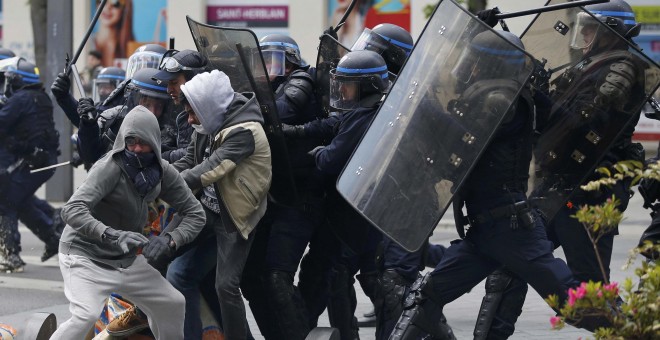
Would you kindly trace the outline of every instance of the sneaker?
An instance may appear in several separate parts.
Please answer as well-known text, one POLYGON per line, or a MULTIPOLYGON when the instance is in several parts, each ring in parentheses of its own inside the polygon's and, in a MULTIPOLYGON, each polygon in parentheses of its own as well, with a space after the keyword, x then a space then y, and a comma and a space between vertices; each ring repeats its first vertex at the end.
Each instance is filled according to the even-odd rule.
POLYGON ((22 260, 18 254, 10 254, 3 263, 0 263, 1 270, 7 273, 19 273, 24 271, 25 262, 22 260))
POLYGON ((106 326, 106 329, 109 335, 116 337, 124 337, 138 332, 145 329, 149 328, 148 319, 142 312, 138 310, 136 306, 132 306, 106 326))

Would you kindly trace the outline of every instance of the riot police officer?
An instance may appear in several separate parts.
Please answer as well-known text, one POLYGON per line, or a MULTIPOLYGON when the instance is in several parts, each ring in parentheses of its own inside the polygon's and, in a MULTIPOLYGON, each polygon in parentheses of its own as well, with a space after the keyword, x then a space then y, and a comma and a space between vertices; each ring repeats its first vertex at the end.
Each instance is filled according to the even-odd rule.
POLYGON ((329 308, 335 308, 340 310, 331 313, 340 320, 331 320, 332 325, 340 329, 342 340, 354 337, 358 329, 353 316, 356 305, 355 296, 351 294, 353 275, 359 270, 358 255, 375 247, 374 241, 378 241, 378 232, 343 199, 336 190, 334 184, 344 166, 372 120, 382 100, 383 95, 389 86, 389 76, 386 62, 379 54, 373 51, 363 50, 350 52, 341 58, 336 67, 330 71, 330 107, 343 112, 337 125, 334 136, 328 145, 315 148, 310 153, 314 157, 316 168, 323 177, 327 194, 326 209, 333 212, 327 215, 327 226, 336 236, 342 242, 342 246, 337 248, 333 258, 333 288, 341 297, 349 301, 333 301, 329 308))
MULTIPOLYGON (((627 51, 629 41, 639 33, 640 24, 636 23, 633 10, 624 0, 613 0, 607 3, 585 6, 585 9, 593 14, 595 18, 584 12, 578 12, 571 47, 582 51, 583 55, 579 62, 562 74, 556 81, 556 87, 550 95, 554 105, 567 103, 567 107, 575 111, 568 114, 585 112, 596 117, 605 117, 630 111, 630 107, 643 100, 644 70, 636 56, 627 51), (616 33, 624 38, 616 37, 616 33)), ((568 264, 577 279, 581 281, 601 281, 609 279, 609 266, 612 254, 614 237, 618 232, 616 228, 609 233, 600 237, 597 244, 599 253, 606 270, 606 278, 602 275, 595 253, 591 250, 589 237, 576 218, 572 218, 579 206, 603 204, 613 193, 620 202, 619 211, 625 211, 630 197, 630 181, 622 181, 610 188, 604 189, 596 193, 588 193, 579 189, 573 195, 569 204, 565 205, 548 225, 548 236, 557 246, 561 245, 564 250, 568 264)), ((620 127, 624 130, 601 161, 600 166, 607 166, 622 160, 631 160, 644 161, 644 153, 641 144, 632 142, 632 136, 640 114, 638 110, 632 113, 633 117, 626 126, 620 127)), ((547 129, 550 133, 561 112, 551 112, 547 129)))
MULTIPOLYGON (((317 137, 305 139, 287 139, 286 144, 298 196, 302 201, 290 206, 271 199, 268 203, 267 212, 260 222, 245 270, 242 286, 260 328, 267 339, 304 339, 309 331, 308 313, 300 293, 294 283, 294 277, 301 259, 321 218, 322 189, 313 187, 319 184, 312 175, 314 164, 306 153, 321 142, 317 137), (263 281, 263 288, 258 287, 263 281)), ((315 69, 303 63, 297 42, 290 37, 282 34, 271 34, 260 39, 259 47, 271 84, 280 121, 287 124, 302 124, 321 118, 322 111, 315 98, 315 69)))
MULTIPOLYGON (((166 49, 160 45, 156 44, 148 44, 140 46, 130 57, 126 67, 130 72, 119 71, 114 67, 107 67, 105 72, 108 72, 108 83, 113 83, 112 79, 118 79, 123 76, 123 80, 116 82, 115 88, 102 101, 99 95, 99 100, 92 98, 97 107, 99 113, 107 109, 123 104, 124 100, 123 96, 125 87, 134 73, 143 68, 158 68, 158 64, 166 49)), ((63 72, 59 72, 51 87, 51 91, 57 102, 71 122, 78 128, 80 125, 80 118, 77 112, 78 103, 70 92, 71 84, 69 76, 63 72)), ((107 89, 107 85, 100 85, 107 89)), ((104 79, 100 84, 106 83, 104 79)))
MULTIPOLYGON (((468 291, 493 271, 505 267, 528 283, 542 296, 557 294, 562 302, 567 298, 567 290, 577 284, 566 264, 552 255, 552 243, 546 238, 544 225, 529 205, 526 195, 529 165, 532 157, 532 143, 534 115, 533 104, 529 90, 523 89, 521 96, 517 98, 517 92, 521 85, 516 77, 523 69, 525 56, 521 50, 523 46, 519 38, 508 32, 483 31, 473 38, 451 73, 456 79, 460 97, 447 108, 487 116, 506 109, 512 101, 518 98, 507 112, 502 124, 461 188, 453 204, 466 207, 470 226, 463 240, 453 242, 425 283, 420 287, 416 287, 427 299, 417 305, 429 315, 437 315, 432 320, 442 320, 441 311, 442 307, 468 291), (500 79, 499 70, 513 79, 500 79)), ((433 335, 454 338, 446 325, 433 330, 442 333, 433 335)), ((412 314, 414 309, 407 309, 400 320, 412 314)), ((419 314, 412 318, 411 324, 419 326, 424 323, 414 320, 419 314)), ((396 338, 407 331, 397 328, 396 338)))
POLYGON ((159 70, 151 68, 145 68, 136 72, 125 87, 125 103, 103 111, 100 115, 96 116, 97 108, 91 98, 82 98, 79 102, 77 110, 81 120, 80 128, 78 133, 79 139, 79 148, 81 157, 84 161, 93 163, 109 150, 124 117, 134 106, 141 105, 146 107, 159 119, 159 123, 163 124, 165 113, 171 109, 170 100, 166 86, 160 82, 152 79, 159 70))
POLYGON ((59 243, 59 234, 55 229, 53 217, 42 206, 43 201, 39 201, 34 195, 35 191, 54 174, 54 169, 34 173, 30 173, 31 169, 47 166, 55 163, 59 152, 59 138, 54 126, 51 100, 43 89, 38 68, 32 63, 19 56, 2 60, 0 68, 4 81, 3 86, 3 93, 7 101, 0 111, 0 174, 0 253, 4 256, 3 269, 9 272, 21 272, 25 264, 20 257, 20 235, 18 231, 18 217, 23 218, 27 227, 47 245, 41 260, 45 260, 56 254, 59 243))

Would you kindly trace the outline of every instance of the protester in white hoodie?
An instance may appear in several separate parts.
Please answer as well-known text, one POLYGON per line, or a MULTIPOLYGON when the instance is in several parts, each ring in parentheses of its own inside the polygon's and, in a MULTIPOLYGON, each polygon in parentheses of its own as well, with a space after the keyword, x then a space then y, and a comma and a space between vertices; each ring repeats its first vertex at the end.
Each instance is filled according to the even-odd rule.
POLYGON ((196 76, 181 87, 182 95, 181 102, 188 113, 188 121, 195 129, 185 156, 174 164, 194 193, 202 190, 200 200, 207 216, 206 230, 215 232, 216 243, 200 238, 197 246, 175 259, 168 269, 167 279, 186 296, 186 327, 201 328, 198 284, 217 262, 216 285, 221 311, 223 328, 226 339, 246 339, 248 332, 245 308, 239 287, 242 272, 254 237, 254 228, 266 211, 266 197, 271 181, 271 157, 269 145, 262 127, 263 118, 254 93, 236 93, 231 86, 229 79, 223 72, 213 70, 196 76), (217 261, 211 260, 217 256, 217 261))

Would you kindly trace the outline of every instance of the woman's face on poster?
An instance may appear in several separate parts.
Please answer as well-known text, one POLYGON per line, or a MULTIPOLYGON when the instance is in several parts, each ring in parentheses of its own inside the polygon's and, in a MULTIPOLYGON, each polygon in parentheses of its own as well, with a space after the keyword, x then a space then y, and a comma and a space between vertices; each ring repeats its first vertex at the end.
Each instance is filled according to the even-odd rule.
POLYGON ((124 6, 124 1, 109 1, 103 10, 100 19, 106 26, 110 26, 115 25, 119 23, 121 19, 124 6))

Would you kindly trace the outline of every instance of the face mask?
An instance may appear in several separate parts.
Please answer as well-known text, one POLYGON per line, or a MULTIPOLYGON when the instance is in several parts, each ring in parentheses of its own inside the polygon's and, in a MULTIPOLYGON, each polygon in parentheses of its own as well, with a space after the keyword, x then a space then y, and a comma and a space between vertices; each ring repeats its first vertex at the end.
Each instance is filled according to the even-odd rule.
POLYGON ((135 153, 125 149, 124 151, 130 164, 137 168, 143 168, 152 165, 156 160, 155 154, 153 152, 145 153, 135 153))
POLYGON ((208 133, 201 124, 192 124, 192 127, 198 132, 196 133, 203 134, 208 134, 208 133))

